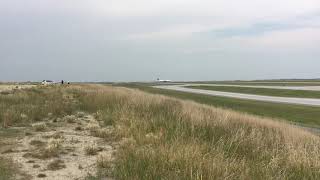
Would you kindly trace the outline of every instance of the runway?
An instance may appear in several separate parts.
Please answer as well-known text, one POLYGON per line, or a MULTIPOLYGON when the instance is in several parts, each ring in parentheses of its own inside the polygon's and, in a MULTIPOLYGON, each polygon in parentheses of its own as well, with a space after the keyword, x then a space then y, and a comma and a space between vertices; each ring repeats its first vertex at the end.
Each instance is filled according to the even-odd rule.
POLYGON ((162 85, 154 86, 152 87, 163 89, 173 90, 178 91, 191 93, 208 95, 213 96, 218 96, 234 98, 252 100, 268 102, 280 103, 293 104, 301 105, 316 106, 320 106, 320 99, 304 98, 299 98, 283 97, 267 96, 257 95, 247 94, 237 93, 225 92, 208 90, 194 89, 188 88, 184 86, 186 86, 193 85, 191 84, 185 84, 183 85, 162 85))

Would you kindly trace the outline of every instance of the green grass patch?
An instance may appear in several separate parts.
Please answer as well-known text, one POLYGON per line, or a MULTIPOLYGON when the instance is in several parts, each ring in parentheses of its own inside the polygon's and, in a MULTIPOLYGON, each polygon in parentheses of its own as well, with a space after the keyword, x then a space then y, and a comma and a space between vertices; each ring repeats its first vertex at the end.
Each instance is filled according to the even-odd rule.
POLYGON ((248 94, 263 95, 268 96, 287 97, 306 98, 320 98, 320 91, 299 90, 276 89, 266 88, 243 87, 227 86, 220 85, 222 86, 185 86, 188 88, 198 89, 209 90, 227 92, 241 93, 248 94))
POLYGON ((238 99, 232 98, 213 96, 196 94, 192 93, 182 92, 171 90, 167 90, 154 88, 149 86, 136 84, 123 84, 122 86, 139 89, 149 93, 165 95, 178 98, 183 99, 191 100, 200 103, 230 109, 237 111, 244 112, 265 117, 278 118, 312 127, 317 126, 315 127, 320 127, 320 108, 316 107, 296 105, 285 104, 265 102, 238 99))
POLYGON ((189 82, 187 83, 206 84, 221 84, 240 85, 248 85, 267 86, 320 86, 320 80, 258 80, 256 81, 199 81, 189 82))

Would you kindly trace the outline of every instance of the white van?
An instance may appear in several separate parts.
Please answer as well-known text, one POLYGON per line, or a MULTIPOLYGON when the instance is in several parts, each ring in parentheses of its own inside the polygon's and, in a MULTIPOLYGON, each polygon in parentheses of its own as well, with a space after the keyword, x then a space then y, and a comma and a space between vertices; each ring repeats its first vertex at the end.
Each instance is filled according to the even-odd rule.
POLYGON ((54 81, 48 80, 43 80, 41 84, 44 85, 49 85, 54 84, 54 81))

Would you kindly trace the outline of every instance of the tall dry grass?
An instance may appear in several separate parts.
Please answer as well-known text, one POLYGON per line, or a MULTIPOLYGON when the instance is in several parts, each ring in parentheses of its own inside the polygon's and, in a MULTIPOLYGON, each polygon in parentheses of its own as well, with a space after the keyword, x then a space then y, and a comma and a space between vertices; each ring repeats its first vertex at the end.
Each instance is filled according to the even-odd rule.
POLYGON ((89 86, 77 89, 82 109, 91 112, 99 112, 100 118, 116 128, 116 136, 122 139, 116 159, 116 164, 113 174, 119 179, 320 179, 320 141, 319 137, 287 124, 270 119, 263 118, 198 104, 188 101, 184 101, 157 95, 153 95, 130 89, 98 86, 89 86))
POLYGON ((53 118, 69 114, 73 112, 76 106, 74 102, 70 99, 71 95, 68 89, 63 88, 56 86, 58 87, 49 87, 35 88, 20 90, 16 90, 10 93, 0 94, 0 127, 8 127, 14 125, 27 125, 32 122, 41 121, 47 117, 53 118))
MULTIPOLYGON (((113 170, 113 175, 118 179, 232 179, 320 179, 320 137, 292 126, 275 120, 258 117, 203 105, 189 101, 185 101, 158 95, 149 94, 136 90, 95 85, 83 85, 65 88, 57 87, 36 88, 18 91, 12 94, 0 94, 0 121, 3 126, 18 125, 42 120, 49 115, 55 117, 71 114, 78 110, 94 113, 99 120, 103 121, 105 126, 114 126, 114 131, 111 139, 119 141, 119 146, 114 162, 110 166, 113 170)), ((109 168, 109 161, 105 163, 109 168)))
POLYGON ((10 160, 8 163, 8 159, 0 158, 0 180, 9 180, 13 179, 12 173, 13 174, 15 173, 11 163, 10 160))

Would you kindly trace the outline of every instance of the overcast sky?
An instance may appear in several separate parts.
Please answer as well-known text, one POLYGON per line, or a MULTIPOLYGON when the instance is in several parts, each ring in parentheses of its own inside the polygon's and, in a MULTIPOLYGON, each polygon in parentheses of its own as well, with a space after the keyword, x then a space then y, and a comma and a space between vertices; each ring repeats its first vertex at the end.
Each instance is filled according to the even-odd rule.
POLYGON ((21 81, 50 79, 54 80, 87 81, 144 81, 153 80, 157 78, 177 80, 210 80, 296 78, 320 78, 320 0, 0 0, 0 81, 21 81))

